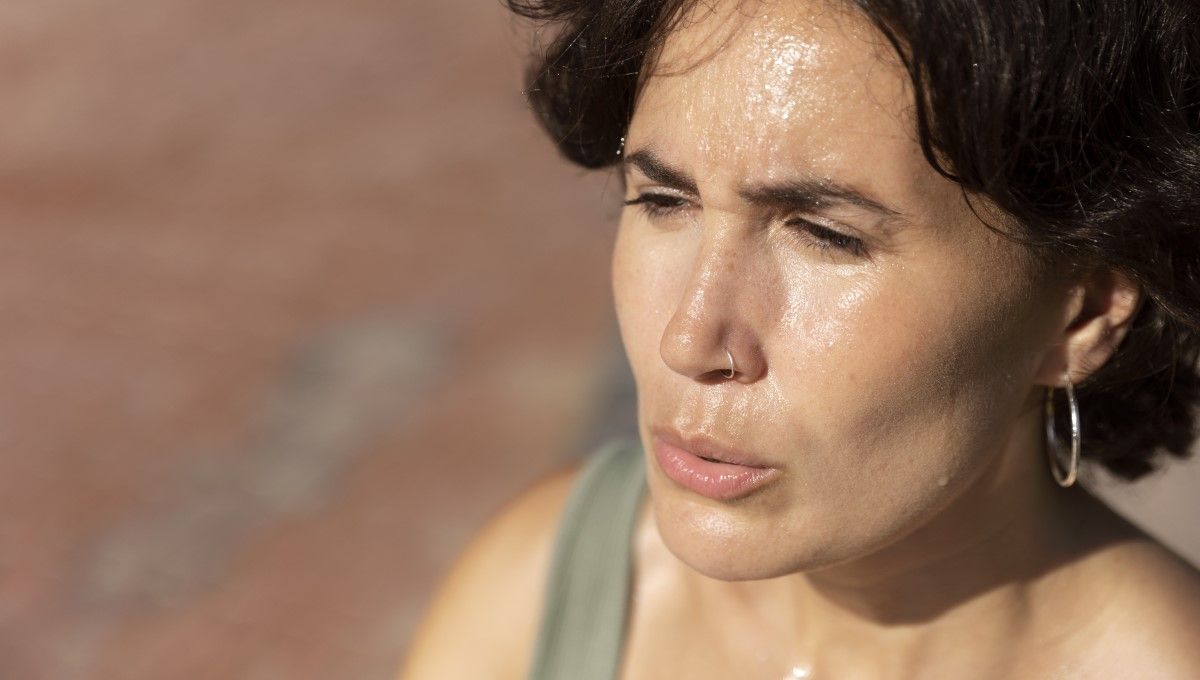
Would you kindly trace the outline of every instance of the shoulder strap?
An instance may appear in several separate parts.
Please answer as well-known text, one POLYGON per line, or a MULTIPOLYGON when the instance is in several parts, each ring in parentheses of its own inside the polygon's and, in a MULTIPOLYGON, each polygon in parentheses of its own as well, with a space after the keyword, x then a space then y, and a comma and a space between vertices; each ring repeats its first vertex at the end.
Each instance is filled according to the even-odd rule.
POLYGON ((625 631, 631 568, 631 541, 638 505, 646 482, 640 445, 625 439, 604 445, 584 466, 567 502, 558 530, 539 631, 529 680, 613 680, 618 673, 625 631))

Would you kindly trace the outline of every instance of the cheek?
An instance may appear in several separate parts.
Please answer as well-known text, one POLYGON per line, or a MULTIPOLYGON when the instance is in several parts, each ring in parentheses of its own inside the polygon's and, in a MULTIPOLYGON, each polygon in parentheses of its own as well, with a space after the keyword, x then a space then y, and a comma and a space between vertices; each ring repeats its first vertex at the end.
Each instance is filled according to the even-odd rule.
POLYGON ((635 377, 639 374, 639 368, 642 363, 641 353, 645 345, 643 338, 647 324, 647 312, 644 299, 647 271, 642 262, 633 256, 635 250, 630 242, 629 232, 623 221, 618 230, 612 257, 612 280, 614 304, 621 337, 635 377))
POLYGON ((800 296, 802 303, 786 308, 777 329, 771 354, 777 391, 789 395, 789 411, 777 413, 773 444, 790 451, 795 470, 793 491, 798 515, 817 513, 831 526, 844 526, 848 532, 879 530, 885 534, 942 502, 999 454, 991 447, 1005 439, 1003 430, 1011 425, 1025 397, 1025 384, 1035 365, 1027 348, 1030 329, 1019 296, 966 282, 950 274, 906 289, 923 291, 921 296, 908 294, 895 283, 860 278, 828 293, 800 296))
POLYGON ((679 300, 686 282, 683 278, 688 270, 688 254, 661 238, 657 239, 640 232, 627 216, 619 224, 612 259, 612 279, 614 303, 622 340, 634 374, 641 385, 643 376, 661 361, 659 349, 662 334, 679 300))
POLYGON ((879 345, 879 333, 890 326, 879 318, 879 310, 888 308, 885 300, 881 300, 881 283, 870 275, 862 275, 839 277, 826 275, 816 276, 806 271, 792 271, 779 277, 781 293, 776 300, 778 318, 773 323, 768 354, 779 358, 777 367, 790 373, 802 369, 809 381, 834 374, 840 379, 853 378, 853 362, 872 359, 870 349, 879 345))
POLYGON ((780 366, 787 371, 788 390, 803 395, 791 417, 797 419, 797 430, 810 434, 806 449, 819 455, 803 468, 812 482, 838 496, 873 500, 853 506, 866 526, 921 513, 969 480, 1000 453, 992 448, 1005 439, 1003 430, 1011 425, 1025 396, 1022 380, 1033 365, 1025 359, 1021 306, 985 290, 956 286, 941 288, 925 285, 922 296, 901 295, 865 285, 840 298, 828 317, 836 320, 820 355, 793 355, 780 366))

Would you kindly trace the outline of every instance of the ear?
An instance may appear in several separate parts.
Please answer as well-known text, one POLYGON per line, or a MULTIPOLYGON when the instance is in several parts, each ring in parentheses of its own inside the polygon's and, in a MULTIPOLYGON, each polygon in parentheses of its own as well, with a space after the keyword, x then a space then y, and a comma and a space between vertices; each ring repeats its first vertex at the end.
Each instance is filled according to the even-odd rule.
POLYGON ((1105 268, 1097 268, 1089 271, 1067 290, 1061 321, 1051 347, 1035 375, 1035 381, 1039 384, 1054 386, 1066 386, 1062 375, 1069 371, 1071 384, 1078 384, 1099 369, 1115 352, 1125 335, 1143 300, 1140 288, 1125 273, 1105 268))

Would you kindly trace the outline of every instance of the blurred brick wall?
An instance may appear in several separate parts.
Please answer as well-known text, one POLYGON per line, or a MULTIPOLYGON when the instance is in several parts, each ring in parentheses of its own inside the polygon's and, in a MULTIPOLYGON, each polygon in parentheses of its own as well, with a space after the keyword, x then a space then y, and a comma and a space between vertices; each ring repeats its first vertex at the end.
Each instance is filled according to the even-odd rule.
MULTIPOLYGON (((0 129, 0 305, 5 331, 0 337, 0 678, 65 679, 389 678, 436 580, 475 527, 506 498, 604 433, 628 427, 633 397, 613 331, 606 271, 615 210, 611 187, 558 161, 524 109, 518 86, 520 44, 497 2, 289 2, 18 0, 0 5, 0 73, 6 92, 0 129)), ((1119 502, 1197 557, 1197 465, 1120 494, 1119 502)))
POLYGON ((607 267, 614 207, 600 177, 585 180, 558 161, 525 110, 518 86, 520 43, 496 2, 356 2, 15 0, 0 7, 0 72, 5 92, 0 135, 0 209, 5 237, 0 252, 0 376, 0 678, 386 678, 392 675, 431 585, 471 531, 503 500, 583 445, 613 352, 607 267))

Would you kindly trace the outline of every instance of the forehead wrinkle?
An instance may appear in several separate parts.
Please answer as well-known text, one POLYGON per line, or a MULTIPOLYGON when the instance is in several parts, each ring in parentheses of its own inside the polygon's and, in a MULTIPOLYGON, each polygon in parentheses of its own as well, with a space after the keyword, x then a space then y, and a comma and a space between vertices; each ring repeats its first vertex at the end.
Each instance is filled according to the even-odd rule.
POLYGON ((901 216, 900 212, 885 205, 857 188, 837 182, 827 177, 815 177, 808 176, 762 184, 745 184, 737 189, 737 193, 744 200, 754 205, 769 206, 816 207, 826 202, 847 203, 891 217, 901 216))
MULTIPOLYGON (((797 177, 759 183, 743 182, 734 191, 743 201, 757 206, 814 207, 828 201, 847 203, 891 217, 900 217, 904 214, 872 197, 871 193, 826 177, 803 175, 797 177)), ((699 193, 697 183, 687 171, 673 166, 661 157, 654 145, 650 144, 625 155, 620 162, 622 180, 632 168, 636 168, 652 181, 692 193, 699 193)))

